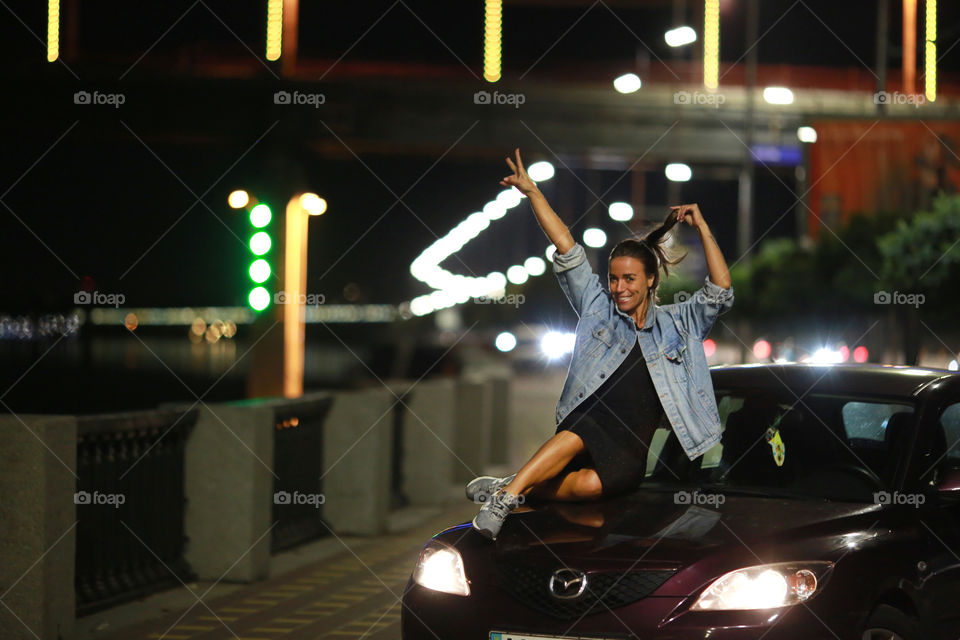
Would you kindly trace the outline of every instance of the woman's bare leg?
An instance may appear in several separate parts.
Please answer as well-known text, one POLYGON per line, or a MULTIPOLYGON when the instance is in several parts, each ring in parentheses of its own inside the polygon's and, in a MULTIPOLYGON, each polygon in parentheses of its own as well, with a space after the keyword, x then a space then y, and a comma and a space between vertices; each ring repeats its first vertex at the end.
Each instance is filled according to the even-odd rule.
MULTIPOLYGON (((563 430, 553 436, 539 448, 531 458, 517 473, 515 477, 504 489, 508 492, 515 495, 525 494, 535 486, 543 483, 556 477, 577 454, 585 450, 585 446, 581 438, 571 431, 563 430)), ((567 484, 562 495, 568 495, 573 488, 567 484)))
POLYGON ((591 468, 583 468, 576 471, 552 478, 533 487, 527 495, 548 500, 570 502, 592 500, 602 496, 602 484, 595 469, 591 468))

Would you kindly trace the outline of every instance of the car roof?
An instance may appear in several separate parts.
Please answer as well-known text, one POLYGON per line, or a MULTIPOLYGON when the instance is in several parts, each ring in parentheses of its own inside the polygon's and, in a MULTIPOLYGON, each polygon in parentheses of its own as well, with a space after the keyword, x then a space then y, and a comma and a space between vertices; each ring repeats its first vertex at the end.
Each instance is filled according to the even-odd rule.
POLYGON ((825 364, 786 363, 782 364, 749 364, 714 366, 710 370, 714 386, 719 389, 745 387, 758 389, 783 390, 785 384, 791 389, 820 394, 845 393, 882 396, 914 396, 934 381, 945 379, 960 380, 960 373, 943 369, 884 364, 825 364))

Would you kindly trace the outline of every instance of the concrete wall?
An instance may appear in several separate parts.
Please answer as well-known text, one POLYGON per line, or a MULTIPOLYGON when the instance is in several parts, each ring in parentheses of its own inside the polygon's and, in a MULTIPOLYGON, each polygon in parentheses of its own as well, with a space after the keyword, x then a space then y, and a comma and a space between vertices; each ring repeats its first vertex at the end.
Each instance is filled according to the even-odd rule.
POLYGON ((490 378, 490 424, 489 435, 490 443, 488 463, 496 465, 509 464, 511 439, 510 435, 511 394, 511 377, 501 375, 490 378))
POLYGON ((511 390, 514 400, 510 405, 511 441, 509 459, 510 468, 515 471, 521 467, 546 440, 554 435, 556 426, 555 412, 565 377, 566 371, 550 370, 539 375, 527 374, 517 376, 512 379, 511 390))
POLYGON ((325 497, 324 518, 336 532, 343 534, 377 534, 386 531, 391 479, 392 407, 397 400, 386 388, 337 393, 330 413, 324 425, 323 493, 325 497))
POLYGON ((77 423, 73 417, 24 415, 0 415, 0 560, 0 635, 5 640, 31 640, 51 638, 70 640, 74 637, 74 572, 76 509, 73 499, 76 488, 77 423))
MULTIPOLYGON (((450 499, 454 488, 485 472, 490 463, 500 464, 517 459, 510 426, 532 418, 528 396, 520 403, 511 402, 512 381, 502 374, 496 377, 474 373, 459 379, 441 378, 421 381, 391 380, 386 387, 335 393, 323 427, 322 487, 324 520, 337 535, 386 533, 390 510, 392 450, 402 446, 403 489, 413 505, 441 505, 450 499), (402 441, 394 443, 394 410, 403 413, 402 441)), ((52 638, 71 640, 74 634, 74 590, 77 423, 74 417, 0 415, 0 601, 0 627, 3 639, 52 638)), ((297 400, 273 399, 202 405, 185 451, 187 561, 201 580, 249 582, 269 576, 274 474, 274 437, 277 412, 312 411, 311 404, 328 400, 332 394, 309 394, 297 400)), ((553 407, 543 402, 546 428, 553 407)), ((162 407, 185 410, 180 404, 162 407)))
POLYGON ((405 417, 403 471, 405 492, 412 505, 439 505, 445 503, 455 468, 460 465, 454 453, 456 444, 454 439, 456 382, 449 378, 421 381, 413 390, 412 396, 408 402, 409 410, 405 417))
POLYGON ((492 395, 492 386, 488 380, 466 377, 457 381, 455 396, 455 404, 456 420, 454 433, 455 453, 458 462, 454 466, 454 482, 465 483, 479 475, 483 475, 489 459, 490 443, 490 426, 492 395))
POLYGON ((187 500, 185 516, 185 531, 188 539, 185 558, 201 580, 248 581, 267 578, 269 570, 274 448, 274 406, 267 402, 230 404, 209 404, 201 408, 195 427, 186 447, 185 472, 187 500))

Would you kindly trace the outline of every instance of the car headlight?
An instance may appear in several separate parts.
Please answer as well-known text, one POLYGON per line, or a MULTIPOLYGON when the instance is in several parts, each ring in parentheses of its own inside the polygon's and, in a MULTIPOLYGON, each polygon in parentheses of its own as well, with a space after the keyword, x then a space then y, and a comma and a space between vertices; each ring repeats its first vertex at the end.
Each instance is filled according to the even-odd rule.
POLYGON ((469 586, 465 573, 461 555, 455 548, 445 543, 432 539, 422 550, 413 575, 414 581, 422 586, 432 590, 464 596, 470 596, 469 586))
POLYGON ((727 610, 760 609, 793 605, 809 600, 822 586, 825 579, 834 566, 833 562, 795 562, 770 564, 748 567, 727 573, 716 580, 703 592, 691 608, 693 610, 727 610))

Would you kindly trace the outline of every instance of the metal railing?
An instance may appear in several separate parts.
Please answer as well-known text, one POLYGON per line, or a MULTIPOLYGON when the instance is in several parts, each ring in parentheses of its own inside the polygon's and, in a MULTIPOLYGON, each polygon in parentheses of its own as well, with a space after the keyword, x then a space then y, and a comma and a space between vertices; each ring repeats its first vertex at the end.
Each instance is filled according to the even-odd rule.
POLYGON ((275 419, 274 468, 274 498, 272 510, 272 521, 277 523, 273 530, 271 540, 271 553, 277 552, 328 534, 330 529, 323 522, 323 424, 333 403, 332 396, 311 401, 300 406, 295 405, 278 408, 275 419))
POLYGON ((196 412, 160 411, 78 417, 77 492, 74 497, 77 511, 75 581, 77 615, 85 615, 193 579, 191 571, 183 556, 185 544, 184 523, 185 500, 184 459, 186 441, 197 417, 196 412))

